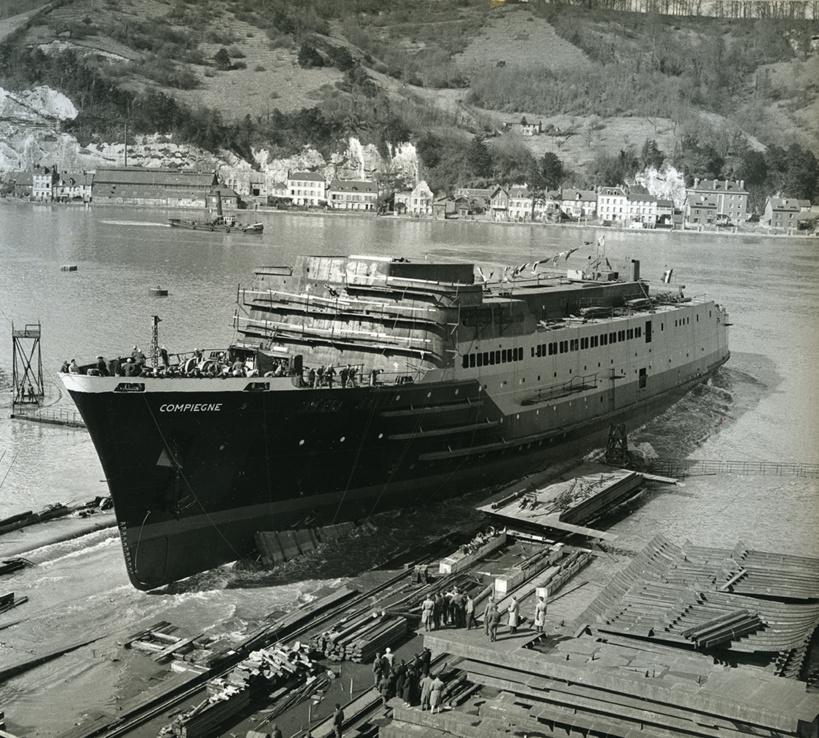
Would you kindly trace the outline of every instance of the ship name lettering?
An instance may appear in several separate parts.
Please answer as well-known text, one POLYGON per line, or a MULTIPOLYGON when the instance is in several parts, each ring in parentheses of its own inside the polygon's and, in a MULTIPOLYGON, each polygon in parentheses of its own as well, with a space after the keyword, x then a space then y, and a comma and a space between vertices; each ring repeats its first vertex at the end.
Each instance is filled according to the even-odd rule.
POLYGON ((160 405, 159 410, 164 413, 181 412, 217 412, 221 411, 222 403, 167 403, 160 405))

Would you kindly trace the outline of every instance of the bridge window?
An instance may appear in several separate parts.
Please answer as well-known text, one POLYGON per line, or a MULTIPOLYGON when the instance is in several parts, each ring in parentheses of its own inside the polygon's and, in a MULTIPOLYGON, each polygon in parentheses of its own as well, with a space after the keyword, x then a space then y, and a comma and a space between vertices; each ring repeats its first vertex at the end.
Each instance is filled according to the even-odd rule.
POLYGON ((637 326, 634 330, 634 334, 635 338, 640 338, 642 335, 642 328, 637 326))
POLYGON ((482 367, 484 364, 484 358, 485 354, 481 353, 477 353, 477 367, 482 367))
POLYGON ((474 353, 469 355, 469 366, 470 368, 474 368, 476 364, 476 356, 474 353))
POLYGON ((567 352, 568 350, 568 341, 560 341, 559 344, 559 352, 562 354, 567 352))
POLYGON ((639 371, 639 388, 645 388, 647 381, 647 374, 645 368, 641 368, 639 371))
POLYGON ((589 348, 589 339, 588 337, 584 337, 579 340, 581 341, 580 346, 581 350, 584 350, 589 348))
POLYGON ((620 343, 621 342, 625 340, 625 330, 619 330, 617 334, 617 339, 620 343))
POLYGON ((600 335, 600 345, 603 346, 607 346, 608 344, 608 334, 604 334, 606 333, 600 335))
POLYGON ((590 344, 591 348, 593 348, 598 347, 599 341, 599 337, 596 335, 590 337, 590 344))
POLYGON ((579 348, 579 339, 571 339, 570 344, 570 351, 577 351, 579 348))
POLYGON ((494 363, 499 364, 501 363, 501 351, 497 349, 494 353, 494 359, 495 359, 494 363))
POLYGON ((548 344, 549 348, 548 353, 550 354, 548 355, 553 355, 557 354, 557 344, 556 342, 552 342, 548 344))
POLYGON ((462 368, 468 368, 469 364, 469 360, 470 356, 468 355, 463 355, 462 360, 462 368))
POLYGON ((609 344, 613 344, 617 342, 617 334, 616 332, 612 332, 610 333, 609 334, 609 344))
POLYGON ((541 357, 542 355, 542 345, 538 344, 536 348, 536 355, 537 357, 541 357))
POLYGON ((645 338, 646 343, 650 343, 652 340, 652 321, 646 321, 645 326, 646 329, 645 338))
POLYGON ((634 338, 634 330, 632 329, 628 329, 627 332, 627 339, 630 340, 634 338))

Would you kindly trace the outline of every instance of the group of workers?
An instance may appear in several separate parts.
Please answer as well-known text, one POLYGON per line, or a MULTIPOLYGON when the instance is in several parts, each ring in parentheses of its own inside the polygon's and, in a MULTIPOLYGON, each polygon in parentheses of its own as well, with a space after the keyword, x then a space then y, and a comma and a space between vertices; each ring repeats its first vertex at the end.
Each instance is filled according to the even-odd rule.
POLYGON ((456 586, 451 591, 444 593, 428 594, 422 604, 421 615, 421 622, 427 632, 447 627, 464 628, 470 629, 477 625, 474 612, 474 602, 470 594, 460 592, 456 586))
MULTIPOLYGON (((499 606, 494 597, 490 597, 485 606, 483 614, 484 630, 486 636, 493 642, 497 640, 497 635, 502 616, 499 606)), ((533 623, 536 632, 543 634, 545 629, 546 621, 548 591, 539 596, 535 608, 533 623)), ((506 609, 509 632, 514 635, 521 624, 520 605, 515 595, 512 595, 506 609)))
POLYGON ((372 665, 374 684, 380 693, 384 704, 396 696, 404 700, 406 707, 420 706, 422 710, 429 709, 436 713, 440 707, 444 683, 440 676, 432 673, 430 668, 431 652, 425 647, 421 653, 416 655, 409 664, 402 660, 396 665, 394 655, 388 646, 383 654, 377 653, 372 665))

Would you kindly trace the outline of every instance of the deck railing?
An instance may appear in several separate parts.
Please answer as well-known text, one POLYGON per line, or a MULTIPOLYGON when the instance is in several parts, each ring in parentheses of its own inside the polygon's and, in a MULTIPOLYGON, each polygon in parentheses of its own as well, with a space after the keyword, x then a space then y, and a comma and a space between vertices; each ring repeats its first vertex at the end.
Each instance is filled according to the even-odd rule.
POLYGON ((48 424, 79 428, 84 428, 85 424, 81 416, 74 410, 59 408, 47 408, 39 409, 34 407, 22 409, 18 407, 11 417, 17 419, 48 424))
POLYGON ((666 459, 650 461, 647 465, 647 471, 655 474, 672 477, 698 476, 724 474, 777 476, 812 477, 819 477, 819 464, 800 463, 796 462, 760 461, 724 460, 666 459))

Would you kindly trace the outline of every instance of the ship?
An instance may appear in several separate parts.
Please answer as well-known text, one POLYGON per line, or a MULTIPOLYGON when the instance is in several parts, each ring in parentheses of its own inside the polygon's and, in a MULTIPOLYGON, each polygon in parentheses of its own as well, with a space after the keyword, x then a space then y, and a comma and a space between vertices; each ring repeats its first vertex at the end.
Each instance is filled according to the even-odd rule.
POLYGON ((261 234, 264 229, 263 223, 259 222, 247 224, 237 222, 233 216, 227 215, 226 216, 218 215, 216 217, 205 220, 170 218, 169 223, 170 227, 188 230, 217 231, 228 233, 235 231, 246 233, 261 234))
POLYGON ((114 504, 128 575, 136 588, 151 589, 253 554, 255 534, 262 531, 302 531, 365 518, 384 510, 417 505, 511 481, 604 441, 611 424, 641 425, 708 378, 729 359, 727 309, 667 284, 652 289, 633 260, 618 272, 589 260, 587 269, 556 271, 536 262, 485 274, 471 263, 440 263, 374 256, 302 256, 291 266, 257 268, 250 283, 238 291, 233 343, 224 347, 171 354, 154 346, 150 356, 122 357, 60 374, 86 424, 102 464, 114 504))

